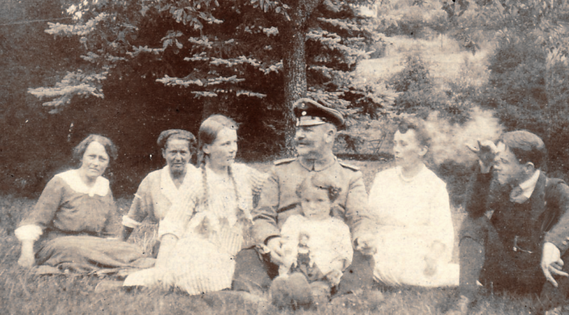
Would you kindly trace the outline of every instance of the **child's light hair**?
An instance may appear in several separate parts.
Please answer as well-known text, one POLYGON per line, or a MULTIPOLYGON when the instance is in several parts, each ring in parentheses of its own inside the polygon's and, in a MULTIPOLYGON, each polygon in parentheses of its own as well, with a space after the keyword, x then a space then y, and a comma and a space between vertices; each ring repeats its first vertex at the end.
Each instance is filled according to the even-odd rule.
POLYGON ((313 187, 327 191, 327 194, 331 202, 335 202, 341 192, 341 188, 336 185, 332 178, 325 175, 321 173, 315 173, 312 175, 308 175, 297 188, 296 191, 297 196, 300 198, 302 197, 302 192, 309 187, 313 187))

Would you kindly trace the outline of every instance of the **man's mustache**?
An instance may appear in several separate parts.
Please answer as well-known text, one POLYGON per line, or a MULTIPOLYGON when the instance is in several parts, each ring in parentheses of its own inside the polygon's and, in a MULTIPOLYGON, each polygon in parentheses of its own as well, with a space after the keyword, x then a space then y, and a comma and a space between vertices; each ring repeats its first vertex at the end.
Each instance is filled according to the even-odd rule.
POLYGON ((302 140, 295 140, 295 145, 312 145, 313 143, 312 141, 302 140))

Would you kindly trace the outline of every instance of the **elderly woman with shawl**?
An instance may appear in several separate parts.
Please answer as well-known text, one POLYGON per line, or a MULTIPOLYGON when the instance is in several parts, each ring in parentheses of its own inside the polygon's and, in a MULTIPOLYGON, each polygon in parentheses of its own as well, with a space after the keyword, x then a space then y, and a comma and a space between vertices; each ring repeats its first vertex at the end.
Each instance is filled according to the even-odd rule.
MULTIPOLYGON (((145 218, 149 218, 153 222, 161 222, 165 217, 172 204, 176 203, 180 198, 180 188, 183 184, 193 180, 198 176, 198 171, 190 161, 195 150, 196 142, 195 136, 186 130, 174 129, 162 131, 157 141, 161 149, 163 158, 166 160, 166 166, 159 170, 153 171, 144 178, 137 191, 134 198, 128 214, 122 220, 123 228, 121 236, 123 240, 127 240, 134 229, 140 226, 145 218)), ((158 249, 159 242, 153 245, 153 253, 155 257, 158 249)))

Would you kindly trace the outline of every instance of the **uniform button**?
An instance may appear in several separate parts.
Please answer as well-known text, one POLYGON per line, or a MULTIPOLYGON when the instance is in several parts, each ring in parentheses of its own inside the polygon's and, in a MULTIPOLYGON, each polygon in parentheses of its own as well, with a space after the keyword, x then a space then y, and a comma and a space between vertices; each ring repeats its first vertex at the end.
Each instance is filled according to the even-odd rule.
POLYGON ((563 241, 562 243, 565 247, 567 245, 567 241, 563 241))

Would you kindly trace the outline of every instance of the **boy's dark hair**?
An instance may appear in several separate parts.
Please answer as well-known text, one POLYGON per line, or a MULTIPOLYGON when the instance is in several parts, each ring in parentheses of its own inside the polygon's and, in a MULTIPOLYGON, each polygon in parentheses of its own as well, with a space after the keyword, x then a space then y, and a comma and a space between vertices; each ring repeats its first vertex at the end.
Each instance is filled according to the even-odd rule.
POLYGON ((405 134, 410 130, 414 130, 416 137, 420 144, 424 146, 429 147, 431 139, 426 129, 424 123, 420 119, 409 117, 405 117, 401 119, 397 129, 401 134, 405 134))
POLYGON ((498 142, 502 142, 517 158, 520 164, 525 164, 529 162, 533 163, 534 167, 537 169, 543 168, 546 160, 547 152, 544 142, 540 137, 526 130, 520 130, 516 131, 508 132, 502 135, 498 142))
POLYGON ((326 190, 329 198, 332 203, 336 201, 341 191, 341 188, 337 186, 333 180, 329 177, 321 173, 315 173, 306 177, 296 189, 296 193, 299 198, 301 198, 302 192, 311 186, 321 189, 326 190))

